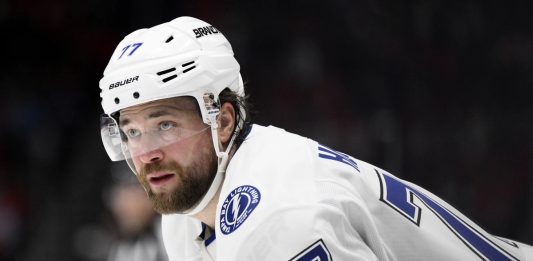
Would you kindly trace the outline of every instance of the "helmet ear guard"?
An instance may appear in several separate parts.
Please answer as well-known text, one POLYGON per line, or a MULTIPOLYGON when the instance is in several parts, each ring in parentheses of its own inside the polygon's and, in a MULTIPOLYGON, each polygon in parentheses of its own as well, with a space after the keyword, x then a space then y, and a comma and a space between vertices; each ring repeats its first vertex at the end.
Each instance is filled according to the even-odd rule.
POLYGON ((101 135, 107 153, 113 161, 126 160, 131 169, 136 173, 132 160, 125 151, 118 120, 111 116, 123 109, 153 101, 182 96, 191 96, 195 98, 199 106, 203 122, 210 125, 214 149, 218 158, 218 168, 217 173, 206 195, 191 209, 182 213, 192 215, 204 209, 222 183, 228 160, 228 155, 237 134, 244 124, 244 108, 238 108, 243 117, 239 118, 235 131, 224 152, 218 138, 218 116, 220 112, 220 104, 219 95, 224 89, 228 88, 243 98, 245 94, 242 78, 239 73, 240 67, 236 60, 230 43, 220 31, 206 22, 190 17, 180 17, 168 22, 150 28, 137 30, 125 37, 116 48, 105 70, 104 75, 99 84, 101 89, 102 107, 105 114, 101 121, 101 135))

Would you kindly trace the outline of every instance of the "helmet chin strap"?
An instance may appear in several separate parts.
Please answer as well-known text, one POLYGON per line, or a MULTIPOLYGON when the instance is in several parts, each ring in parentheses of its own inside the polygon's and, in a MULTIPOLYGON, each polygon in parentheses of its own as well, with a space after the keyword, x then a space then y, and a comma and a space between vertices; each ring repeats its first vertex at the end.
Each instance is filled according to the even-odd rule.
POLYGON ((188 216, 194 215, 205 209, 207 205, 213 198, 217 191, 223 183, 228 162, 229 157, 229 153, 232 147, 238 132, 242 129, 243 122, 239 118, 239 122, 235 131, 231 138, 225 151, 222 151, 221 146, 219 142, 218 135, 218 125, 217 120, 218 113, 214 114, 211 114, 210 117, 212 139, 215 151, 218 158, 218 163, 217 172, 208 190, 202 199, 192 208, 183 212, 183 214, 190 215, 188 216))

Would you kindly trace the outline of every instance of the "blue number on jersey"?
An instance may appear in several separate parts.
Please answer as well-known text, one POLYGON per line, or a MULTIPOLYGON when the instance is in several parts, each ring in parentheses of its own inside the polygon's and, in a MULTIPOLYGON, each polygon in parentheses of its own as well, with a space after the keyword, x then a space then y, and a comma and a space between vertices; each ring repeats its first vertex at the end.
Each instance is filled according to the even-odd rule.
POLYGON ((346 164, 352 167, 359 172, 359 169, 356 162, 348 155, 345 154, 334 150, 322 145, 319 145, 318 150, 319 148, 319 155, 317 155, 321 158, 333 160, 346 164))
POLYGON ((332 260, 331 255, 324 242, 320 239, 308 247, 291 259, 288 261, 330 261, 332 260))
POLYGON ((388 205, 418 226, 420 221, 421 212, 421 208, 413 203, 413 196, 415 196, 444 223, 460 240, 483 260, 519 260, 499 247, 478 231, 446 208, 419 191, 397 179, 391 176, 380 173, 378 170, 375 170, 379 178, 381 194, 380 200, 388 205))

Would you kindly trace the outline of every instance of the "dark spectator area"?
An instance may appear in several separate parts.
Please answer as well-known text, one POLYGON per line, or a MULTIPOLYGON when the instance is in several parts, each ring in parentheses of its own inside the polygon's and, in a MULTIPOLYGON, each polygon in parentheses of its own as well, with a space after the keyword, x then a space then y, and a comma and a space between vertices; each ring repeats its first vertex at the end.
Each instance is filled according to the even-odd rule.
POLYGON ((0 260, 78 260, 82 261, 99 260, 104 247, 88 243, 87 237, 98 237, 91 228, 95 224, 112 232, 116 225, 108 205, 115 164, 107 158, 99 134, 100 99, 98 82, 115 47, 123 37, 135 29, 152 26, 185 15, 194 16, 214 24, 231 42, 255 111, 254 122, 264 125, 273 125, 309 137, 358 159, 377 165, 402 178, 420 185, 446 200, 491 233, 533 244, 533 27, 532 3, 525 1, 492 2, 480 1, 251 1, 99 0, 85 1, 46 0, 2 0, 0 8, 0 260))

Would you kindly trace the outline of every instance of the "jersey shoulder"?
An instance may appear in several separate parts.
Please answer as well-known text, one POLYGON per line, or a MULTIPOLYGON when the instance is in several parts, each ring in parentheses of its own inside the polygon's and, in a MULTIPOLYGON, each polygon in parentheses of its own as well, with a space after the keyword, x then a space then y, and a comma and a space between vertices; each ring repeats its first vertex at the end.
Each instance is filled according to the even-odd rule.
POLYGON ((319 154, 318 143, 310 139, 290 133, 274 127, 265 127, 254 125, 253 129, 228 166, 226 179, 222 189, 217 210, 216 232, 217 236, 217 250, 220 258, 227 260, 289 260, 308 248, 328 246, 329 253, 333 253, 342 260, 354 260, 358 256, 368 260, 378 260, 366 245, 355 237, 345 236, 344 240, 351 243, 341 244, 333 240, 339 234, 347 234, 343 231, 338 231, 342 226, 334 227, 333 224, 339 224, 343 218, 343 212, 320 203, 321 193, 317 187, 317 178, 319 154), (349 244, 353 250, 346 250, 349 244))
POLYGON ((264 183, 269 184, 275 181, 286 181, 295 180, 301 176, 306 176, 303 172, 311 162, 312 154, 314 154, 310 145, 315 142, 304 137, 284 131, 284 130, 272 126, 266 127, 258 125, 253 125, 252 129, 247 137, 233 156, 227 168, 226 173, 225 184, 244 184, 247 182, 264 183))
MULTIPOLYGON (((219 242, 222 249, 241 249, 240 253, 245 253, 247 249, 265 249, 264 253, 279 253, 273 259, 283 259, 303 247, 321 240, 335 256, 347 259, 364 256, 366 260, 379 259, 421 260, 435 258, 436 252, 444 260, 463 258, 469 259, 522 260, 519 247, 505 242, 489 234, 440 198, 419 186, 401 179, 373 165, 357 159, 311 140, 273 127, 258 127, 254 130, 236 154, 234 160, 230 164, 217 211, 217 233, 222 231, 219 242), (404 251, 413 245, 425 246, 415 251, 404 251)), ((252 256, 261 251, 251 251, 252 256)))

